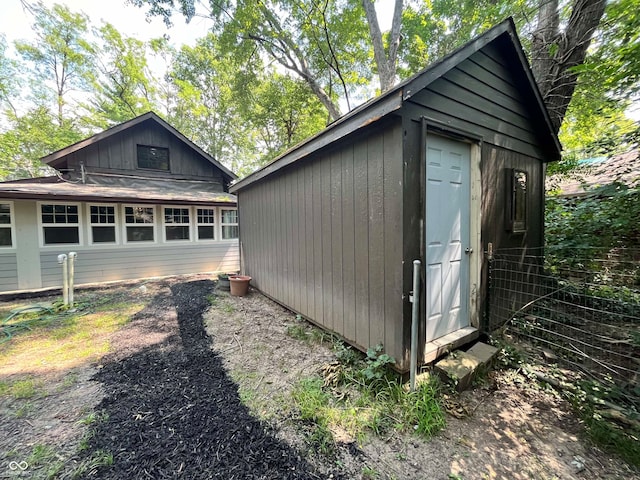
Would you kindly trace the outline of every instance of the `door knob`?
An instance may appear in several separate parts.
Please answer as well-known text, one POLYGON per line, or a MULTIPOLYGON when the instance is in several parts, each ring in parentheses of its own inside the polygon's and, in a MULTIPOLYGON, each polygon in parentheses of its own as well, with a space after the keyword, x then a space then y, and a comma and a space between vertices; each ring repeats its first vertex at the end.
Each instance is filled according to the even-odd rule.
POLYGON ((473 251, 473 249, 469 247, 467 247, 464 252, 468 255, 472 253, 473 251))

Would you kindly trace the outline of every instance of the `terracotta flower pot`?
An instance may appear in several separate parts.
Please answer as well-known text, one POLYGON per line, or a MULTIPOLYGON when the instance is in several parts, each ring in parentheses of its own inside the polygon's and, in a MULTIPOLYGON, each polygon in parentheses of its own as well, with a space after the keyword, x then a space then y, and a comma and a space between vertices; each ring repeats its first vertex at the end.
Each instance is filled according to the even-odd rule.
POLYGON ((230 291, 231 295, 236 296, 242 296, 246 295, 251 280, 250 276, 235 275, 229 277, 230 285, 230 291))

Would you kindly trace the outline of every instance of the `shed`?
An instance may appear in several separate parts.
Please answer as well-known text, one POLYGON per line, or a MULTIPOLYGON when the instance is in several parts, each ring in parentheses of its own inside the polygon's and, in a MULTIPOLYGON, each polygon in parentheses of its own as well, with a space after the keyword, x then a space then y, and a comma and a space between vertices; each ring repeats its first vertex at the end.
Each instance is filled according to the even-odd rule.
POLYGON ((237 270, 239 266, 236 197, 228 192, 228 182, 238 177, 152 111, 43 157, 43 162, 55 169, 56 176, 0 182, 0 292, 59 287, 63 280, 57 258, 60 253, 78 252, 75 276, 77 284, 84 284, 180 274, 237 270))
POLYGON ((412 261, 421 259, 420 324, 419 359, 427 364, 449 348, 476 338, 481 330, 486 281, 483 253, 487 248, 538 247, 543 245, 545 163, 560 159, 560 146, 511 20, 506 20, 399 85, 347 114, 315 136, 288 151, 263 168, 232 185, 229 191, 238 195, 241 257, 241 267, 259 290, 323 328, 332 331, 362 351, 381 343, 400 371, 409 370, 411 321, 412 261))

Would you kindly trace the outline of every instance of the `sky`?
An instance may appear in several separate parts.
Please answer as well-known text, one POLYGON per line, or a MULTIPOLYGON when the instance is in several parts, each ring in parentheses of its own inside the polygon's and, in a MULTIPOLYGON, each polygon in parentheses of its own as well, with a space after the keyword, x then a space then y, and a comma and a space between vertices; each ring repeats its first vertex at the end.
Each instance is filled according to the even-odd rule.
MULTIPOLYGON (((194 45, 196 40, 206 35, 208 29, 211 25, 209 20, 195 17, 188 25, 182 16, 176 15, 172 18, 173 26, 168 29, 160 18, 147 19, 145 14, 146 9, 127 4, 126 0, 42 0, 43 4, 49 8, 57 3, 66 5, 72 12, 83 12, 87 14, 94 26, 98 26, 103 21, 113 24, 122 34, 142 40, 147 40, 168 34, 171 42, 178 47, 183 44, 194 45)), ((0 33, 5 35, 9 44, 18 39, 30 39, 32 18, 30 13, 25 11, 20 0, 0 0, 0 33)), ((376 0, 376 6, 379 12, 379 20, 382 29, 389 28, 392 15, 393 0, 376 0)), ((32 4, 36 0, 27 0, 32 4)))
MULTIPOLYGON (((172 43, 178 46, 182 44, 194 45, 196 40, 206 34, 209 26, 205 19, 195 18, 188 25, 180 15, 173 18, 174 25, 168 30, 160 18, 146 19, 145 10, 128 4, 123 0, 41 0, 46 7, 51 8, 55 3, 64 4, 73 12, 83 12, 87 14, 94 26, 99 26, 103 21, 113 24, 122 34, 142 40, 147 40, 168 34, 172 43)), ((0 0, 0 33, 5 35, 9 44, 16 40, 27 40, 32 38, 31 26, 32 22, 32 15, 24 9, 20 0, 0 0)))

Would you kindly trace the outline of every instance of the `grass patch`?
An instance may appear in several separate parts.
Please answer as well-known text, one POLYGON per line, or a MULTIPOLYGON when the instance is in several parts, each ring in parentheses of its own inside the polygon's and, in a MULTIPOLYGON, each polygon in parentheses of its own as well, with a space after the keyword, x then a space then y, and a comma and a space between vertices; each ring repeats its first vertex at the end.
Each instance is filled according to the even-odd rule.
POLYGON ((32 398, 41 393, 41 387, 40 382, 31 377, 12 381, 0 381, 0 396, 10 396, 18 400, 27 400, 32 398))
POLYGON ((51 313, 42 313, 38 319, 30 319, 30 329, 0 346, 0 374, 17 374, 47 370, 61 370, 96 361, 110 350, 109 336, 129 321, 132 316, 144 307, 142 303, 109 302, 105 300, 101 303, 78 304, 75 312, 64 310, 51 313))
POLYGON ((113 465, 113 453, 103 450, 96 450, 90 458, 83 461, 72 471, 69 478, 76 479, 86 478, 91 472, 100 467, 109 466, 113 465))
POLYGON ((43 444, 34 445, 30 454, 27 458, 28 469, 31 473, 33 478, 54 478, 59 474, 63 467, 64 463, 61 456, 59 456, 55 448, 51 446, 43 444))
POLYGON ((336 339, 334 335, 315 326, 304 320, 301 315, 297 315, 295 322, 287 327, 287 335, 290 337, 303 342, 311 344, 323 344, 336 341, 336 339))
POLYGON ((445 427, 445 417, 439 402, 440 384, 437 379, 422 383, 415 392, 407 392, 398 377, 388 369, 393 360, 382 352, 380 347, 370 350, 367 357, 363 359, 361 354, 356 354, 348 347, 341 346, 338 355, 343 360, 324 366, 323 377, 313 377, 302 379, 295 385, 292 395, 299 417, 307 427, 307 439, 310 446, 320 453, 331 453, 334 449, 336 436, 347 437, 344 439, 362 441, 368 433, 380 435, 393 430, 414 432, 423 437, 430 437, 445 427))

